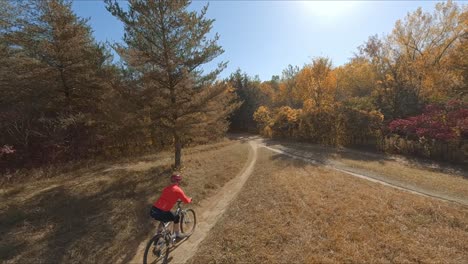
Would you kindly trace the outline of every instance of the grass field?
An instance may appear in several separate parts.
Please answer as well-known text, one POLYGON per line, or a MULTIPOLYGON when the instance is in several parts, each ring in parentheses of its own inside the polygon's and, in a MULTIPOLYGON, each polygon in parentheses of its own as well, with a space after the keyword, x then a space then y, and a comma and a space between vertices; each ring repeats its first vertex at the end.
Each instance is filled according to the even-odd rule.
POLYGON ((427 263, 466 263, 468 254, 468 208, 461 205, 435 200, 401 191, 295 160, 261 149, 259 153, 259 159, 254 172, 235 201, 231 205, 222 218, 212 230, 189 263, 396 263, 418 262, 427 263))
POLYGON ((458 200, 463 201, 468 205, 468 179, 459 174, 453 173, 443 172, 427 168, 423 168, 414 166, 409 166, 401 162, 392 160, 382 161, 369 161, 355 160, 347 158, 338 159, 348 166, 358 169, 358 171, 362 171, 371 172, 375 177, 399 184, 401 186, 408 187, 415 190, 425 190, 443 197, 454 198, 458 200))
POLYGON ((282 146, 291 147, 295 150, 299 150, 309 158, 341 168, 382 180, 399 186, 436 195, 468 204, 468 171, 462 166, 457 167, 406 158, 399 156, 392 156, 379 153, 370 153, 346 149, 337 149, 315 145, 282 142, 282 146))
MULTIPOLYGON (((153 227, 153 223, 149 216, 149 208, 164 186, 168 184, 172 159, 172 153, 159 154, 136 158, 113 164, 99 164, 86 168, 82 168, 58 175, 29 175, 29 180, 24 176, 16 183, 10 183, 0 188, 0 196, 2 200, 0 207, 0 260, 13 263, 125 263, 133 257, 140 242, 148 237, 153 227)), ((195 203, 210 195, 232 178, 241 170, 248 158, 249 144, 232 141, 224 141, 220 143, 188 149, 184 152, 185 167, 183 187, 187 194, 194 198, 195 203)))

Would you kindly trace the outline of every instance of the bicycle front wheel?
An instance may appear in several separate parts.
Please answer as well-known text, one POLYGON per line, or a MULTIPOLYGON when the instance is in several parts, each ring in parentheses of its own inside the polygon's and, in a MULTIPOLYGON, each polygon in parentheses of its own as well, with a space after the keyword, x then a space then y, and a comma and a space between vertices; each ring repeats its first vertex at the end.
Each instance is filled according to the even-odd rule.
POLYGON ((180 223, 181 231, 185 234, 189 236, 194 232, 196 225, 196 215, 194 210, 192 209, 188 209, 184 211, 181 216, 180 223))
POLYGON ((161 234, 159 234, 150 239, 145 249, 143 263, 146 264, 167 263, 168 261, 169 249, 170 245, 170 241, 166 240, 161 234))

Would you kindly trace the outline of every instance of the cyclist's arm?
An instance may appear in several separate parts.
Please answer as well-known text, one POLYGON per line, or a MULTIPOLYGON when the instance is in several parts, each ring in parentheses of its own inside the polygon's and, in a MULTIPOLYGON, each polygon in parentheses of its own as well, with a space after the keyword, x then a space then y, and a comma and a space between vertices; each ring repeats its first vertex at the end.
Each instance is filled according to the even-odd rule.
POLYGON ((190 203, 192 202, 192 198, 187 197, 183 191, 184 190, 180 190, 179 195, 179 199, 182 200, 183 203, 188 204, 186 203, 190 203))

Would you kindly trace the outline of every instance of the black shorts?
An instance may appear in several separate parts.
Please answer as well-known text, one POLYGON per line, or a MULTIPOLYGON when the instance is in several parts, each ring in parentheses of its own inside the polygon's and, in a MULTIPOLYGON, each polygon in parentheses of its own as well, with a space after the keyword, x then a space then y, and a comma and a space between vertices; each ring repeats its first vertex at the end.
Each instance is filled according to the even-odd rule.
POLYGON ((164 223, 173 221, 175 223, 179 223, 179 216, 170 211, 163 211, 153 206, 151 209, 150 214, 151 217, 158 221, 164 222, 164 223))

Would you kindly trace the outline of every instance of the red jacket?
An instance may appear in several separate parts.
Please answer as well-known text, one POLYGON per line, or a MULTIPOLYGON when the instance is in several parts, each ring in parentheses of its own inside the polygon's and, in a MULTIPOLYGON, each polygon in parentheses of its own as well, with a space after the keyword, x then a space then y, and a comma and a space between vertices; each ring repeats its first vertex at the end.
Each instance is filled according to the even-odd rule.
POLYGON ((174 206, 178 199, 180 199, 185 203, 190 203, 192 199, 187 197, 181 188, 176 184, 172 184, 163 189, 162 193, 158 200, 153 204, 153 206, 163 211, 170 211, 174 206))

